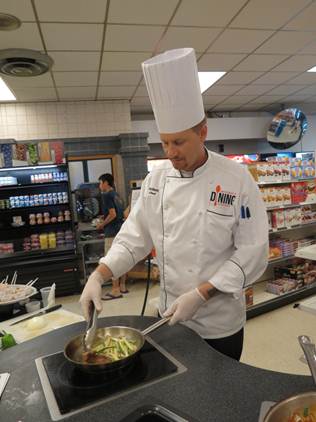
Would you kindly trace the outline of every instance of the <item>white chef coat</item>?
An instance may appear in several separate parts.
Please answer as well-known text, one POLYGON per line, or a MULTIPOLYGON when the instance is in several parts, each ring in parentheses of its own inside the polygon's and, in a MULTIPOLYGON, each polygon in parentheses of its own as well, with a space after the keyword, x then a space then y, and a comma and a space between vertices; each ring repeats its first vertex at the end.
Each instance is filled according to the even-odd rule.
POLYGON ((178 296, 209 280, 219 292, 201 306, 192 319, 184 323, 205 338, 220 338, 234 334, 244 326, 246 317, 243 289, 255 281, 266 269, 268 254, 268 226, 266 210, 256 183, 246 168, 220 155, 208 151, 208 160, 193 173, 192 177, 181 177, 181 173, 173 167, 169 160, 153 169, 143 182, 140 196, 106 256, 99 261, 111 269, 113 276, 117 278, 129 270, 155 247, 160 274, 160 314, 164 312, 178 296))

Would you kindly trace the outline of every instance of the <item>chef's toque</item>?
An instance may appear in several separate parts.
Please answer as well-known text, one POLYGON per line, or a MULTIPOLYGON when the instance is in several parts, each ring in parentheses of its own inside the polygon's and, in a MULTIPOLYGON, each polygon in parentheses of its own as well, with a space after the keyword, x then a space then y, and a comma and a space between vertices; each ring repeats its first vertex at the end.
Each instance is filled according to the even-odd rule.
POLYGON ((205 116, 194 49, 190 48, 181 48, 167 51, 148 60, 142 63, 144 77, 159 133, 173 133, 178 132, 192 128, 203 120, 205 116))

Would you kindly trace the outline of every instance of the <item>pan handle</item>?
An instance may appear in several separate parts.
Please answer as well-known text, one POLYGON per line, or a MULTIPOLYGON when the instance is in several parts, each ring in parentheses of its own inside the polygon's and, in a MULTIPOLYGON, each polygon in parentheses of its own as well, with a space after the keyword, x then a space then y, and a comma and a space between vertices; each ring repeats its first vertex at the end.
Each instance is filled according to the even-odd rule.
POLYGON ((165 324, 170 320, 172 316, 168 316, 170 317, 163 318, 158 321, 155 323, 151 325, 141 332, 144 336, 150 333, 155 330, 161 326, 165 324))

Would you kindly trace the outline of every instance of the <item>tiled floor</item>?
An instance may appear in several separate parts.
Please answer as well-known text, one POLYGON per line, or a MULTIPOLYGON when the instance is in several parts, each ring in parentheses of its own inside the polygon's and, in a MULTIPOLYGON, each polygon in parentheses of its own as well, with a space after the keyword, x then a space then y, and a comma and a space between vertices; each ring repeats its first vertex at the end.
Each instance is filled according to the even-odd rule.
MULTIPOLYGON (((297 340, 297 336, 303 334, 309 335, 316 342, 316 315, 314 314, 302 311, 297 308, 293 309, 293 305, 289 305, 274 311, 252 319, 247 322, 245 330, 245 339, 243 352, 241 361, 247 364, 271 370, 296 374, 302 374, 309 375, 310 373, 307 365, 301 362, 302 351, 297 340)), ((143 304, 145 289, 145 281, 139 281, 128 285, 130 292, 120 299, 103 302, 103 308, 101 316, 128 315, 139 315, 141 311, 143 304)), ((80 296, 67 296, 69 297, 58 298, 56 303, 62 303, 64 308, 76 313, 81 313, 80 306, 78 302, 80 296)), ((151 300, 159 295, 159 284, 155 283, 150 286, 148 301, 145 315, 156 315, 156 310, 151 300)), ((109 287, 105 287, 104 292, 108 291, 109 287)))

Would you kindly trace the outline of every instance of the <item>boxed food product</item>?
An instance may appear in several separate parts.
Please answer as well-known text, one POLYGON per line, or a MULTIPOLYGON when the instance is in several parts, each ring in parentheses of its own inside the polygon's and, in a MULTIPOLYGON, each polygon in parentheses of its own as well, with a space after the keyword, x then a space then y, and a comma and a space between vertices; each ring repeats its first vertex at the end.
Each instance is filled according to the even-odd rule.
POLYGON ((314 179, 312 180, 304 182, 306 183, 306 197, 305 202, 312 203, 316 203, 316 180, 314 179))
POLYGON ((297 285, 297 281, 289 278, 279 278, 281 279, 272 280, 266 283, 266 290, 271 293, 278 295, 280 295, 291 291, 296 289, 298 284, 297 285))
POLYGON ((302 181, 302 182, 291 183, 291 199, 293 204, 298 204, 306 201, 306 182, 302 181))

